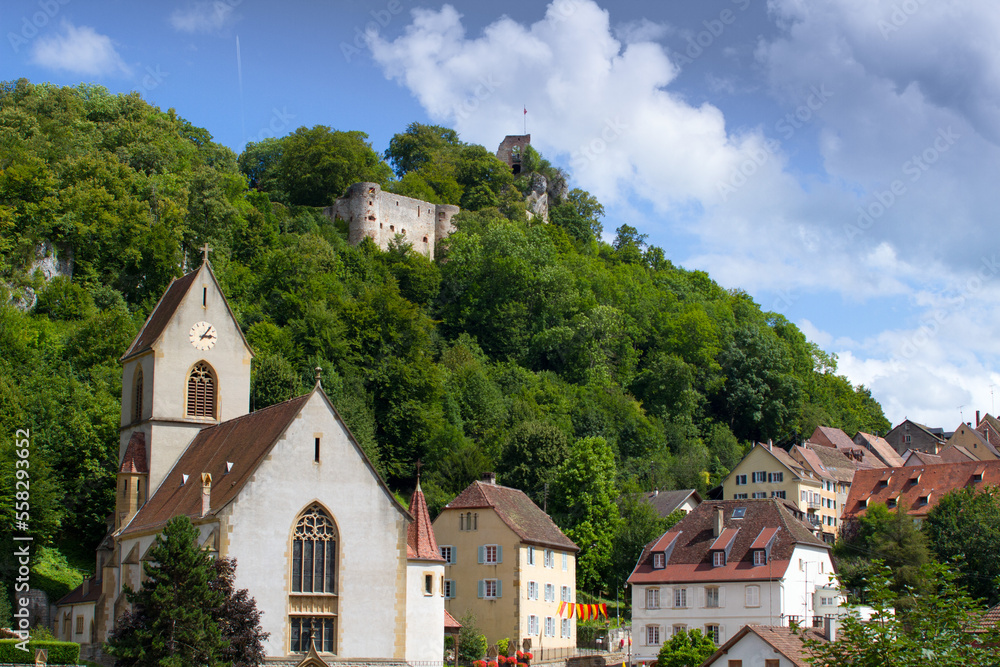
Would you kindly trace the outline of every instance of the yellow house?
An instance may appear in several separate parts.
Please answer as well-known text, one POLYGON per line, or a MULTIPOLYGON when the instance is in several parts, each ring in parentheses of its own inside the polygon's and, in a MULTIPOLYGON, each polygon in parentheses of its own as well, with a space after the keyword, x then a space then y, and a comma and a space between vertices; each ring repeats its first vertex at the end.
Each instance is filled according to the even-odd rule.
MULTIPOLYGON (((818 524, 821 528, 824 541, 831 544, 835 541, 839 530, 840 518, 847 499, 858 464, 836 448, 808 442, 805 446, 793 446, 790 453, 791 457, 805 469, 811 472, 820 481, 820 508, 810 511, 806 518, 814 525, 818 524)), ((801 499, 810 492, 803 488, 799 493, 801 499)))
POLYGON ((816 529, 820 528, 822 520, 819 514, 823 504, 822 494, 823 484, 813 473, 793 458, 782 448, 757 443, 737 465, 723 483, 724 500, 780 498, 799 509, 816 529))
POLYGON ((446 562, 444 587, 446 610, 459 620, 470 611, 476 616, 476 623, 491 644, 508 637, 521 647, 523 639, 530 638, 535 660, 557 656, 576 646, 575 618, 559 613, 560 602, 575 602, 575 560, 578 548, 537 505, 520 490, 497 485, 491 473, 482 481, 474 482, 444 508, 433 524, 440 551, 446 562))
POLYGON ((990 443, 987 437, 981 432, 962 422, 954 432, 940 452, 940 456, 946 456, 945 452, 952 447, 964 447, 969 454, 979 460, 995 460, 1000 458, 1000 453, 994 445, 990 443))

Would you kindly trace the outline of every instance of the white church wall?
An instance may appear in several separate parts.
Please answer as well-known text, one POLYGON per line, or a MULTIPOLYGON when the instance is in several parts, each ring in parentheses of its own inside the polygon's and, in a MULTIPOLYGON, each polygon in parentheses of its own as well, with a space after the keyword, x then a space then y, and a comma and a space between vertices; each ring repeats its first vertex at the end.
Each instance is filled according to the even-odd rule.
POLYGON ((348 439, 347 432, 336 420, 322 396, 316 392, 259 467, 228 512, 225 555, 238 559, 236 586, 249 589, 263 613, 263 630, 272 633, 264 649, 269 656, 287 655, 290 645, 288 624, 291 536, 298 516, 314 502, 322 503, 336 523, 340 534, 338 583, 337 657, 403 658, 405 638, 405 596, 400 594, 406 579, 406 520, 348 439), (314 462, 314 438, 321 438, 320 463, 314 462))

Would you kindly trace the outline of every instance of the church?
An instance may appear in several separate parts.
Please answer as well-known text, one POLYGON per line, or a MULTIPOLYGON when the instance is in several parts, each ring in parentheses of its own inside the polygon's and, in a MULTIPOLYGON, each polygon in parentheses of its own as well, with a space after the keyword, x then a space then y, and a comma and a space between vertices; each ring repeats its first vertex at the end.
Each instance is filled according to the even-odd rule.
POLYGON ((84 644, 82 655, 94 655, 128 605, 123 586, 139 589, 144 578, 143 563, 157 535, 173 516, 187 515, 198 530, 200 544, 214 555, 237 559, 236 587, 249 589, 262 613, 262 627, 270 636, 264 647, 269 663, 297 665, 314 644, 318 657, 330 664, 368 659, 390 664, 442 663, 445 618, 443 580, 444 568, 419 484, 408 510, 395 499, 322 389, 320 376, 308 394, 250 413, 251 350, 209 264, 207 254, 199 268, 172 282, 121 359, 123 367, 120 443, 115 509, 107 537, 97 549, 95 576, 57 603, 55 637, 84 644))

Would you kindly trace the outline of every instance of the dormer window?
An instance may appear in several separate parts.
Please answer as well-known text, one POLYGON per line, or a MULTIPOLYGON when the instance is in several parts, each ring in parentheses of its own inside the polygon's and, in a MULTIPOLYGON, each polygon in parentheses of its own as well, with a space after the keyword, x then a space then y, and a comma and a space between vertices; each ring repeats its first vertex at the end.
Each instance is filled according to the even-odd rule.
POLYGON ((713 567, 723 567, 726 563, 726 555, 725 551, 719 550, 712 552, 713 560, 713 567))
POLYGON ((753 560, 754 566, 762 566, 767 564, 767 557, 765 549, 755 549, 753 552, 753 560))
POLYGON ((665 554, 661 553, 653 553, 653 569, 661 569, 665 568, 665 554))
POLYGON ((921 496, 918 498, 917 505, 920 506, 925 506, 929 504, 929 498, 930 498, 929 494, 927 495, 921 496))
POLYGON ((888 480, 882 479, 884 480, 880 480, 879 485, 880 489, 884 489, 888 487, 888 480))
POLYGON ((897 507, 897 499, 895 498, 889 498, 887 501, 887 508, 892 509, 897 507))

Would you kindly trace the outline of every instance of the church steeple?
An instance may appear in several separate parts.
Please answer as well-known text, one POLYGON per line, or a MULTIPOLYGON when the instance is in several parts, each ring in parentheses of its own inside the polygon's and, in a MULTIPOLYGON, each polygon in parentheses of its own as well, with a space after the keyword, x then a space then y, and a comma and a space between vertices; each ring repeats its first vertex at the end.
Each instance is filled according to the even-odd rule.
POLYGON ((148 491, 154 491, 198 431, 202 428, 246 414, 249 410, 250 366, 253 354, 229 306, 208 260, 209 246, 205 243, 201 266, 171 283, 122 358, 123 366, 120 461, 124 461, 133 433, 142 432, 145 443, 145 459, 148 465, 148 491))
POLYGON ((440 554, 430 519, 426 501, 420 485, 418 476, 417 485, 410 502, 409 511, 413 519, 408 528, 407 537, 408 557, 426 560, 444 561, 440 554))

